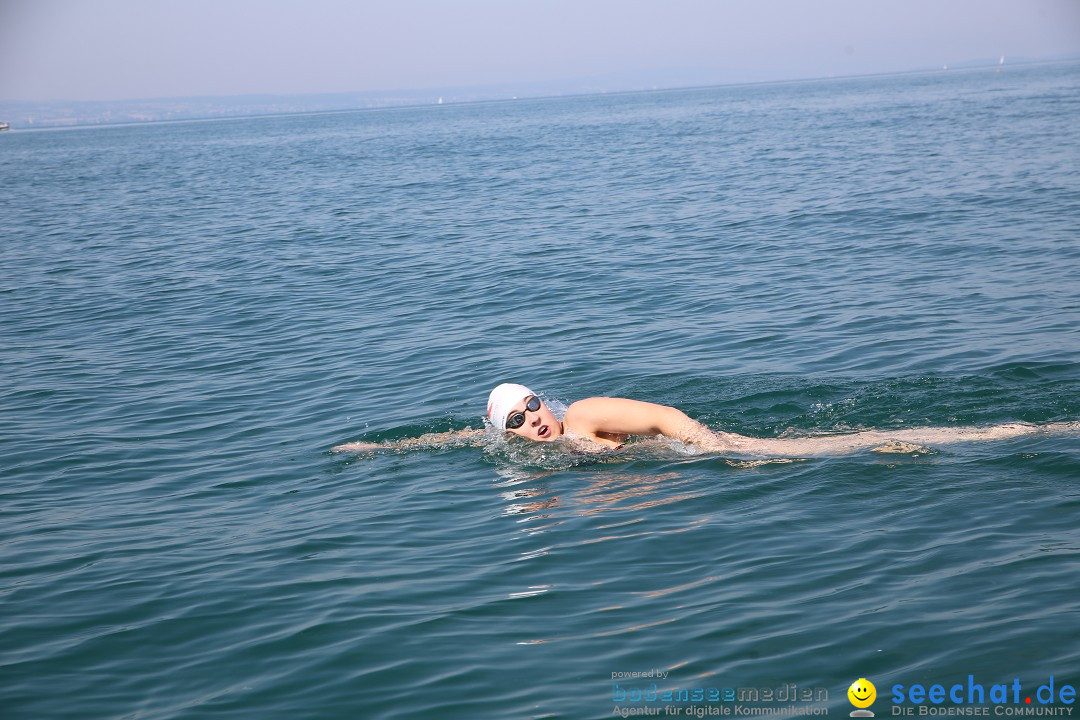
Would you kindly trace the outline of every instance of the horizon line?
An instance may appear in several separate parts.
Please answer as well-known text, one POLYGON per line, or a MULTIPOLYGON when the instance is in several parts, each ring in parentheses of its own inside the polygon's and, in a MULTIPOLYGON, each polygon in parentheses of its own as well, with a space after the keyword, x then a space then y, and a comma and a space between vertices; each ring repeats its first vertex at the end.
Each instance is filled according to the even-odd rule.
MULTIPOLYGON (((474 105, 478 104, 590 97, 603 95, 612 96, 659 92, 682 91, 852 79, 971 71, 1004 66, 999 62, 985 63, 981 60, 974 64, 959 64, 951 71, 948 66, 879 72, 717 83, 684 85, 606 91, 601 90, 452 101, 435 103, 429 100, 380 106, 301 111, 285 111, 153 120, 137 120, 113 122, 94 122, 32 127, 11 126, 7 132, 43 131, 202 122, 367 112, 432 106, 436 107, 474 105)), ((109 100, 54 100, 32 101, 0 99, 0 105, 7 103, 35 104, 92 103, 98 104, 207 99, 225 100, 256 97, 273 98, 306 98, 333 96, 364 95, 376 96, 397 93, 428 93, 442 100, 437 89, 423 88, 414 90, 356 91, 321 93, 252 93, 246 94, 166 96, 109 100)), ((1011 63, 1011 67, 1080 62, 1080 55, 1047 59, 1023 60, 1011 63)), ((443 88, 442 93, 454 90, 497 88, 497 84, 443 88)))

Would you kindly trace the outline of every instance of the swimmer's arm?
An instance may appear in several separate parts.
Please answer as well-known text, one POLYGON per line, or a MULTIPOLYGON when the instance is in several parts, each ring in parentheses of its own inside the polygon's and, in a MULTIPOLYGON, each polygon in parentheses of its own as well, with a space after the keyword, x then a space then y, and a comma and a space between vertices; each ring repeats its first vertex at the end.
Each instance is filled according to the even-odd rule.
POLYGON ((427 433, 415 438, 405 438, 377 443, 367 442, 352 442, 334 446, 331 452, 371 452, 381 450, 391 450, 408 449, 441 445, 482 445, 481 440, 485 434, 484 428, 478 429, 467 428, 463 430, 435 433, 427 433))
POLYGON ((722 437, 692 419, 676 408, 624 398, 594 397, 575 402, 568 408, 564 423, 565 427, 574 433, 598 442, 604 442, 599 433, 614 435, 662 435, 690 444, 700 445, 707 449, 714 449, 716 445, 722 442, 722 437))

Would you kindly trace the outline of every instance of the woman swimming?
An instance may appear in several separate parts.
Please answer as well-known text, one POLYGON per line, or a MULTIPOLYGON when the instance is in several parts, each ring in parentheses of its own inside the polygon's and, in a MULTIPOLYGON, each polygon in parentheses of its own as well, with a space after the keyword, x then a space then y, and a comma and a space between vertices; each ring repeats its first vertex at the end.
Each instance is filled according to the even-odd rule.
MULTIPOLYGON (((834 455, 869 449, 879 452, 907 452, 926 451, 925 445, 984 440, 997 440, 1048 431, 1078 431, 1080 423, 1059 423, 1043 426, 1014 423, 987 427, 923 428, 883 431, 866 431, 842 435, 781 439, 763 439, 713 430, 694 420, 676 408, 624 398, 594 397, 576 401, 567 408, 564 418, 560 421, 536 393, 523 385, 504 383, 492 390, 488 398, 487 418, 492 427, 536 442, 552 442, 562 438, 582 450, 593 452, 619 448, 632 436, 659 436, 678 441, 704 452, 757 457, 834 455)), ((482 429, 466 429, 383 443, 348 443, 332 448, 336 452, 365 451, 411 447, 450 442, 478 444, 486 432, 482 429)))

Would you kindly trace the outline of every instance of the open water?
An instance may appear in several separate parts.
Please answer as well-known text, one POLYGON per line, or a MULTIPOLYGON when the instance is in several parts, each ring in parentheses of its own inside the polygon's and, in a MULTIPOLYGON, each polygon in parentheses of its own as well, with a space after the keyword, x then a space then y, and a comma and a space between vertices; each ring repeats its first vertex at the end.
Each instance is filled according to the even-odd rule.
POLYGON ((633 703, 634 688, 823 687, 831 716, 847 717, 847 686, 862 676, 878 685, 877 716, 890 715, 890 686, 962 682, 1080 685, 1080 437, 1046 435, 887 456, 871 454, 759 464, 638 447, 592 459, 498 442, 364 456, 330 454, 333 444, 479 426, 488 390, 499 381, 522 381, 562 404, 591 395, 627 396, 677 406, 715 428, 766 437, 886 428, 1080 420, 1080 63, 927 74, 285 117, 8 133, 0 138, 3 240, 0 244, 0 716, 14 718, 601 718, 633 703), (656 670, 668 679, 613 679, 613 673, 656 670))

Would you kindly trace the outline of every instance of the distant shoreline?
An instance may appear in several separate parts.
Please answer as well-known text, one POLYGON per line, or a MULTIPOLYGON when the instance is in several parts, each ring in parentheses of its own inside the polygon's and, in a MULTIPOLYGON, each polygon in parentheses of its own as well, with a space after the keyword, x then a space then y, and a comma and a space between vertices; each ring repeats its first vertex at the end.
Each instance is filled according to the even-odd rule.
POLYGON ((946 72, 975 72, 999 67, 1012 68, 1080 62, 1080 57, 1059 59, 1018 61, 1004 64, 983 63, 889 72, 725 83, 676 85, 661 87, 556 92, 516 93, 500 88, 485 88, 408 91, 384 93, 344 93, 301 95, 245 95, 134 99, 113 101, 0 101, 0 121, 10 123, 10 132, 44 131, 218 121, 349 113, 434 106, 438 107, 607 95, 612 96, 645 93, 788 84, 865 78, 928 75, 946 72), (303 102, 311 103, 313 107, 303 108, 303 102))

